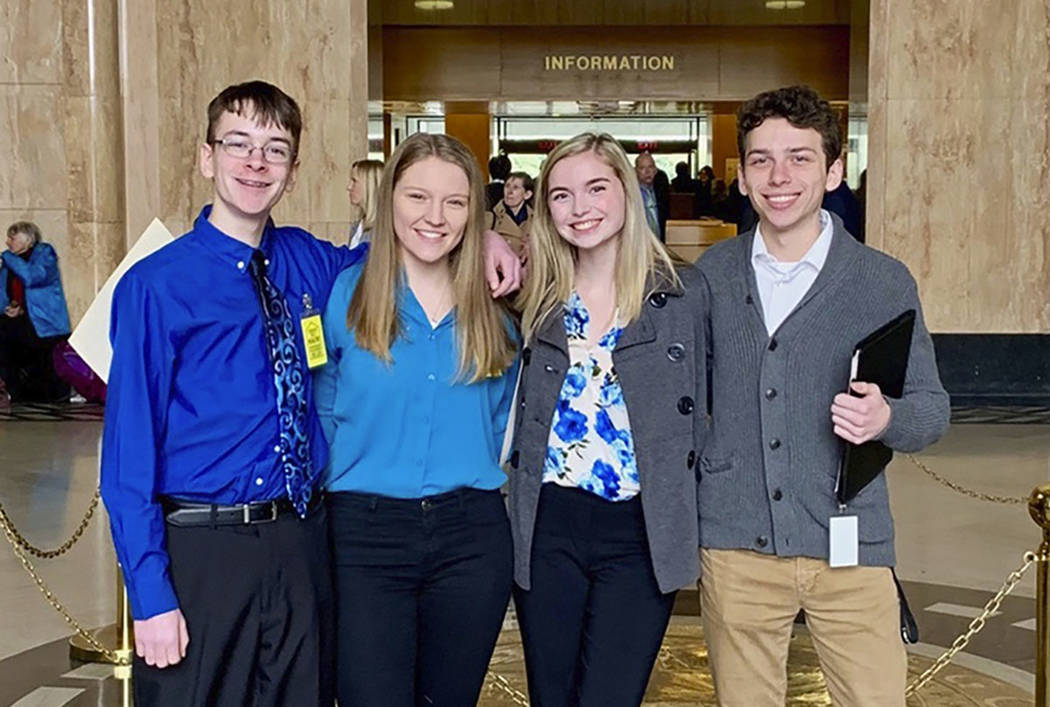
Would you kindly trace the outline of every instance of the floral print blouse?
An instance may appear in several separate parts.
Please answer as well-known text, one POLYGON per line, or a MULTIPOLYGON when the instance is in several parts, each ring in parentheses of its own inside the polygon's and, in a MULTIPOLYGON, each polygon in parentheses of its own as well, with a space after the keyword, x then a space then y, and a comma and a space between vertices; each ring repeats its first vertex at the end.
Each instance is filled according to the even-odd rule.
POLYGON ((632 434, 622 388, 613 366, 612 353, 624 329, 618 322, 589 350, 586 344, 591 317, 578 293, 574 291, 565 306, 564 323, 568 340, 570 364, 561 388, 550 431, 542 481, 586 490, 611 501, 627 501, 639 493, 640 487, 632 434))

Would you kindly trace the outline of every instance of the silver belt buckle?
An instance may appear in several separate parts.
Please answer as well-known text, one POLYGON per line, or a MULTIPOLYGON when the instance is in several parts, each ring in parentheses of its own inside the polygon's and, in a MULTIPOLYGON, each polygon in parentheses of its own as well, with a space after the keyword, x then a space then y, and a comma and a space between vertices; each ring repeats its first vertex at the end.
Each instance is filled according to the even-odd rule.
POLYGON ((271 514, 270 518, 268 522, 275 522, 278 517, 278 505, 276 500, 272 500, 270 503, 271 514))
POLYGON ((243 522, 246 526, 251 523, 251 506, 248 502, 242 505, 243 518, 243 522))

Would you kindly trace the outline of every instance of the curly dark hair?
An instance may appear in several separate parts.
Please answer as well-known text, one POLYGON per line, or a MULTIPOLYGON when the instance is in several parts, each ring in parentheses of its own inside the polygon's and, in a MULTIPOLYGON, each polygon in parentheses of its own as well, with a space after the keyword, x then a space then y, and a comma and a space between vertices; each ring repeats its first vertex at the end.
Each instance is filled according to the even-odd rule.
POLYGON ((826 157, 826 168, 841 156, 842 139, 838 117, 834 109, 814 90, 808 86, 798 85, 778 89, 761 93, 744 103, 739 109, 737 123, 737 139, 740 158, 744 160, 746 149, 746 135, 757 128, 768 118, 784 118, 795 128, 816 130, 821 136, 823 149, 826 157))

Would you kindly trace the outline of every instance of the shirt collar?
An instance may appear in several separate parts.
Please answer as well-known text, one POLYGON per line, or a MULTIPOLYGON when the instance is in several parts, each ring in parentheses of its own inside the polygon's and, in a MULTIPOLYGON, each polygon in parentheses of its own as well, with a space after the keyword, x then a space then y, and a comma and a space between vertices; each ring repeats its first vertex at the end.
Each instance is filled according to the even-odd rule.
MULTIPOLYGON (((820 217, 821 231, 817 239, 806 253, 795 266, 799 267, 804 264, 819 272, 822 268, 827 258, 833 236, 833 224, 829 213, 822 208, 819 213, 820 217)), ((755 230, 752 247, 752 263, 756 265, 761 264, 775 267, 781 263, 769 253, 761 233, 759 224, 755 230)))
POLYGON ((447 326, 453 326, 456 308, 454 306, 449 314, 445 316, 437 326, 432 326, 421 303, 417 299, 414 293, 408 285, 406 276, 403 271, 398 278, 395 295, 398 314, 411 320, 417 324, 436 331, 447 326))
MULTIPOLYGON (((245 273, 249 272, 247 266, 255 249, 223 232, 208 220, 213 205, 209 204, 204 206, 195 221, 193 232, 196 237, 200 238, 202 243, 207 250, 233 266, 240 272, 245 273)), ((272 244, 274 236, 275 227, 272 219, 268 217, 259 248, 269 261, 272 254, 272 244)))

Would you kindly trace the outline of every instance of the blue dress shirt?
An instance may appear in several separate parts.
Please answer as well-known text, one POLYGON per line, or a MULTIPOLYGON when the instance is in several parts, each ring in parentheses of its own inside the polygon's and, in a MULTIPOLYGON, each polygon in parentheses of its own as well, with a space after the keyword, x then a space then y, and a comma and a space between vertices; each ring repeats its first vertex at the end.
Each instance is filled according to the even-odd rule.
MULTIPOLYGON (((114 293, 110 336, 113 348, 101 459, 101 491, 110 515, 116 555, 123 569, 134 618, 144 619, 179 606, 169 577, 164 518, 158 499, 161 495, 224 505, 285 497, 285 481, 279 458, 279 429, 273 371, 265 336, 262 310, 247 267, 254 249, 222 233, 207 220, 211 206, 203 208, 191 231, 134 265, 121 279, 114 293)), ((268 277, 284 293, 293 317, 302 315, 305 295, 322 311, 338 272, 363 257, 365 249, 338 248, 295 227, 277 227, 267 222, 259 248, 269 260, 268 277)), ((308 422, 315 473, 326 465, 327 446, 311 402, 308 422)), ((312 396, 308 376, 306 397, 312 396)), ((300 355, 306 360, 300 335, 300 355)))
POLYGON ((325 485, 329 491, 351 491, 400 498, 421 498, 460 488, 497 489, 507 480, 498 462, 517 375, 517 363, 501 375, 471 384, 456 380, 458 357, 454 310, 434 328, 409 287, 400 285, 397 296, 403 334, 391 346, 392 364, 386 364, 369 351, 359 348, 346 325, 347 309, 364 264, 358 264, 344 271, 336 281, 324 317, 329 363, 315 372, 316 402, 331 450, 325 485))

